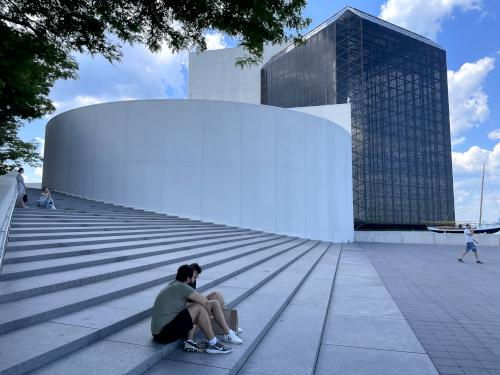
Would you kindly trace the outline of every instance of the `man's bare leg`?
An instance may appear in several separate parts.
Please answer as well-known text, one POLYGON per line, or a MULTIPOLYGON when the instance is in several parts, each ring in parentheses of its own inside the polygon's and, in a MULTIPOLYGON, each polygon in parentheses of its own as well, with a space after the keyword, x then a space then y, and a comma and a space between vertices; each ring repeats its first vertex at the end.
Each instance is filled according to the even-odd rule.
POLYGON ((197 326, 198 325, 194 324, 192 329, 188 332, 187 336, 187 340, 193 341, 195 334, 197 330, 197 326))
POLYGON ((465 250, 465 251, 459 259, 461 262, 463 258, 468 252, 468 250, 465 250))
MULTIPOLYGON (((202 305, 197 303, 193 303, 187 308, 191 316, 193 323, 198 325, 204 333, 208 340, 212 340, 215 336, 211 324, 209 314, 206 308, 202 305)), ((191 333, 192 329, 189 333, 191 333)), ((194 331, 193 334, 194 336, 194 331)))
POLYGON ((205 297, 210 301, 210 300, 214 300, 218 301, 223 311, 224 310, 226 309, 226 305, 223 297, 221 293, 217 292, 213 292, 209 294, 205 297))
POLYGON ((210 309, 215 321, 218 323, 226 335, 228 334, 230 329, 227 324, 224 317, 220 303, 216 300, 209 300, 210 309))

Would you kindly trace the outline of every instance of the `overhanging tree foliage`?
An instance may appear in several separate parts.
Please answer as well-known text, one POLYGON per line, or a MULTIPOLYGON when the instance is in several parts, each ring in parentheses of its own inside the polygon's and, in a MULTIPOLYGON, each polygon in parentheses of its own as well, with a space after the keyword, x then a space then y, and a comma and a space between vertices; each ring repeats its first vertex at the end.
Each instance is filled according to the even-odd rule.
POLYGON ((238 64, 243 65, 255 63, 261 59, 264 43, 283 43, 287 41, 300 39, 299 31, 308 26, 311 20, 302 17, 301 13, 307 0, 255 0, 251 1, 213 0, 163 0, 149 1, 115 0, 0 0, 0 174, 22 161, 32 164, 37 162, 36 146, 17 139, 17 132, 22 122, 38 118, 55 110, 48 97, 51 88, 58 79, 76 78, 78 66, 71 56, 72 52, 100 54, 111 62, 121 60, 121 42, 146 44, 151 51, 157 51, 164 45, 175 51, 195 48, 200 51, 206 49, 204 34, 210 30, 216 30, 235 38, 249 53, 238 60, 238 64))

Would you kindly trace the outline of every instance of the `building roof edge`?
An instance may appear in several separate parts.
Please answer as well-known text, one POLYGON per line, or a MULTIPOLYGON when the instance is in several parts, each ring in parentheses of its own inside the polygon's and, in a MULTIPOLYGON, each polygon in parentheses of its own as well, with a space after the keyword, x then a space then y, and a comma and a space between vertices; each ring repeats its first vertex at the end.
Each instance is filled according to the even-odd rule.
MULTIPOLYGON (((347 6, 338 11, 313 29, 304 35, 304 39, 307 40, 332 23, 339 19, 342 15, 348 11, 350 11, 360 17, 369 21, 398 32, 417 40, 443 50, 445 49, 435 42, 421 35, 376 17, 350 6, 347 6)), ((296 47, 293 43, 270 58, 264 65, 280 57, 296 47)))

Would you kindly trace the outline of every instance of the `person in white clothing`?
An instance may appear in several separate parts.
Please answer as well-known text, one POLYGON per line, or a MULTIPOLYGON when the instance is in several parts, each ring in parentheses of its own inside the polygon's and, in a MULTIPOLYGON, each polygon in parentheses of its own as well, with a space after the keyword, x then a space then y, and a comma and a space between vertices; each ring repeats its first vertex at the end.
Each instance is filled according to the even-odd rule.
POLYGON ((49 189, 45 186, 42 191, 38 202, 38 206, 41 207, 51 209, 56 209, 55 205, 50 193, 49 189))
POLYGON ((24 170, 22 167, 18 169, 18 173, 16 177, 17 184, 18 190, 18 204, 23 208, 27 208, 24 201, 24 197, 26 194, 26 189, 24 181, 23 172, 24 174, 24 170))
POLYGON ((468 225, 467 223, 464 233, 466 243, 466 247, 465 251, 462 255, 458 260, 459 262, 463 262, 463 257, 471 250, 474 254, 476 259, 476 263, 480 264, 484 263, 483 262, 479 260, 478 253, 475 244, 479 242, 473 238, 474 231, 469 223, 468 225))

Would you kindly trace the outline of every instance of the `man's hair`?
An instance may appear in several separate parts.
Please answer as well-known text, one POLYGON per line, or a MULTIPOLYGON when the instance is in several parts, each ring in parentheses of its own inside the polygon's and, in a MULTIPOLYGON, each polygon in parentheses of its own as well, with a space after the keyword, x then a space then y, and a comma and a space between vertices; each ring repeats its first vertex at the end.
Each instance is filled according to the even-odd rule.
POLYGON ((199 274, 203 273, 202 272, 202 270, 201 265, 200 267, 198 263, 192 263, 190 266, 191 268, 199 274))
POLYGON ((183 282, 184 282, 189 278, 193 277, 193 269, 190 265, 186 264, 184 264, 178 268, 176 276, 176 280, 183 282))
POLYGON ((22 167, 18 169, 19 174, 20 172, 24 172, 24 167, 23 169, 22 167))

